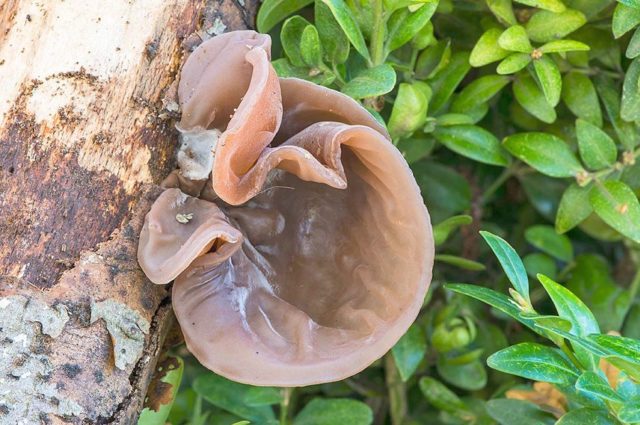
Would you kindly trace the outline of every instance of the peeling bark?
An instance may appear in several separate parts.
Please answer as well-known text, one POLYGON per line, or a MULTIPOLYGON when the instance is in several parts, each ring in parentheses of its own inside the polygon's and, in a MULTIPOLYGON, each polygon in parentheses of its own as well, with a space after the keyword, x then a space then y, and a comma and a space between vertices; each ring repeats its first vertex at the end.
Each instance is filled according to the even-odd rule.
POLYGON ((168 290, 149 283, 136 262, 137 239, 145 213, 159 192, 157 185, 173 168, 177 137, 172 120, 178 112, 173 93, 176 75, 186 54, 200 40, 224 31, 244 28, 254 21, 258 0, 113 0, 105 7, 81 0, 5 0, 0 6, 0 240, 0 423, 135 423, 165 337, 173 321, 168 290))

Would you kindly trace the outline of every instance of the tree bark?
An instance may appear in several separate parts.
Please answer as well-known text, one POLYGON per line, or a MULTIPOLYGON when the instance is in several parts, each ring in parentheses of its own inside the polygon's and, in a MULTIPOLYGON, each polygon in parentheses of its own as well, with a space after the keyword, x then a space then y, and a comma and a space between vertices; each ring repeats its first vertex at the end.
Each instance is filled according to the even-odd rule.
POLYGON ((167 331, 173 322, 168 288, 154 285, 145 278, 136 261, 137 239, 145 215, 160 190, 156 185, 175 167, 174 153, 177 136, 172 123, 178 112, 175 96, 176 76, 187 53, 202 39, 227 30, 246 28, 253 22, 258 0, 114 0, 97 2, 84 0, 5 0, 0 3, 0 424, 65 423, 135 423, 167 331))

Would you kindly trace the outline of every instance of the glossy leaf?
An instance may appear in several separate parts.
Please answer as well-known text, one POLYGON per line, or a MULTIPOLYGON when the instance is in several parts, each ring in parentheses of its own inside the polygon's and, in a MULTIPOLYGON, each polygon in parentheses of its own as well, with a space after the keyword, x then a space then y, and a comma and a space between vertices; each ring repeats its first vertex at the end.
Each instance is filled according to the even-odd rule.
POLYGON ((592 170, 598 170, 610 166, 616 161, 617 155, 617 149, 615 143, 608 134, 596 126, 579 118, 576 122, 576 131, 580 155, 585 165, 592 170))
POLYGON ((506 25, 515 25, 517 22, 513 9, 511 0, 486 0, 487 5, 496 18, 506 25))
POLYGON ((539 50, 544 53, 554 53, 574 51, 587 51, 591 48, 586 44, 578 41, 570 40, 554 40, 544 44, 544 45, 539 48, 539 50))
POLYGON ((319 35, 317 30, 313 25, 309 25, 303 29, 300 45, 303 60, 306 65, 315 69, 320 69, 323 65, 322 52, 319 35))
POLYGON ((380 96, 389 92, 394 88, 396 81, 396 74, 393 68, 388 64, 384 64, 373 68, 369 68, 364 70, 342 87, 342 92, 354 98, 359 99, 380 96))
POLYGON ((548 56, 543 56, 533 61, 535 72, 543 92, 548 102, 552 107, 556 106, 560 99, 562 84, 562 78, 559 70, 555 62, 548 56))
POLYGON ((549 256, 543 253, 533 253, 523 257, 523 262, 528 275, 534 278, 539 274, 543 274, 554 278, 557 273, 557 268, 555 260, 549 256))
POLYGON ((313 2, 313 0, 264 0, 258 12, 256 21, 257 27, 260 32, 265 33, 269 31, 283 19, 313 2))
POLYGON ((457 215, 449 218, 433 226, 433 230, 434 240, 436 246, 442 245, 449 237, 452 232, 456 231, 459 227, 468 225, 472 223, 472 217, 468 215, 457 215))
POLYGON ((579 224, 588 217, 593 211, 590 201, 590 193, 593 186, 583 187, 579 187, 576 183, 572 183, 565 191, 560 202, 556 216, 555 227, 556 231, 561 234, 570 230, 579 224))
POLYGON ((525 27, 530 39, 536 42, 545 43, 557 39, 563 38, 576 30, 582 26, 587 22, 586 18, 582 12, 570 9, 557 13, 545 10, 538 11, 530 18, 525 27))
POLYGON ((347 60, 350 49, 349 41, 327 5, 320 1, 314 2, 314 21, 320 37, 322 48, 325 60, 329 63, 341 64, 347 60))
POLYGON ((626 423, 636 423, 640 422, 640 397, 632 400, 626 400, 623 405, 618 412, 618 418, 626 423))
POLYGON ((417 324, 413 324, 394 346, 392 349, 392 354, 399 372, 402 380, 405 382, 411 377, 424 357, 427 347, 426 339, 422 328, 417 324))
POLYGON ((502 33, 498 39, 498 44, 502 49, 515 52, 530 53, 533 49, 526 32, 525 28, 519 25, 515 25, 508 28, 502 33))
POLYGON ((571 177, 584 170, 570 148, 564 141, 550 134, 544 133, 522 133, 509 136, 503 140, 503 146, 512 154, 542 173, 552 177, 571 177))
POLYGON ((590 195, 590 200, 594 210, 602 220, 614 229, 636 242, 640 243, 640 205, 636 196, 632 190, 623 182, 610 180, 595 186, 590 195))
POLYGON ((506 57, 510 53, 506 50, 501 48, 498 43, 498 40, 503 31, 496 28, 492 28, 488 30, 479 38, 472 51, 469 58, 469 62, 472 66, 477 67, 483 66, 500 60, 506 57))
POLYGON ((557 234, 553 227, 544 225, 537 225, 528 228, 525 233, 525 239, 531 244, 540 250, 548 254, 565 262, 570 262, 573 258, 573 248, 570 239, 566 236, 557 234))
POLYGON ((490 416, 501 425, 553 425, 556 419, 549 413, 544 411, 534 404, 528 401, 513 399, 495 399, 487 401, 487 410, 490 416))
POLYGON ((343 0, 321 0, 331 11, 334 17, 351 43, 358 52, 366 59, 370 58, 369 53, 363 35, 350 10, 343 0))
POLYGON ((388 23, 389 30, 387 35, 388 39, 386 48, 390 51, 396 50, 411 40, 425 25, 432 17, 439 3, 434 1, 422 5, 416 11, 410 12, 409 9, 400 9, 393 13, 388 23))
POLYGON ((581 375, 576 383, 576 388, 581 391, 585 392, 600 398, 616 402, 621 402, 622 400, 621 396, 614 391, 609 384, 606 379, 601 376, 597 373, 590 371, 586 371, 581 375))
POLYGON ((448 264, 452 265, 465 270, 476 271, 480 271, 485 270, 485 266, 481 263, 458 256, 453 255, 441 254, 435 254, 435 260, 448 264))
POLYGON ((612 124, 620 142, 628 149, 633 149, 640 141, 637 132, 632 123, 627 122, 623 120, 620 114, 620 94, 614 81, 608 77, 598 76, 596 80, 596 88, 599 94, 608 117, 612 124))
POLYGON ((602 126, 602 115, 598 98, 597 93, 592 81, 586 75, 576 72, 568 72, 563 79, 561 97, 565 104, 571 111, 577 117, 590 122, 598 127, 602 126))
POLYGON ((527 75, 520 75, 515 81, 513 85, 513 89, 515 97, 519 104, 528 112, 540 120, 546 123, 553 123, 556 119, 556 114, 555 110, 549 103, 541 90, 531 76, 527 75))
POLYGON ((537 8, 544 9, 554 12, 563 12, 566 8, 562 1, 558 0, 513 0, 517 3, 537 8))
POLYGON ((394 139, 409 136, 423 125, 427 118, 428 100, 424 92, 416 84, 400 83, 398 93, 388 123, 388 128, 391 135, 394 139))
POLYGON ((508 77, 496 75, 490 75, 477 78, 463 89, 454 99, 450 107, 451 112, 462 113, 472 110, 487 102, 503 89, 510 81, 508 77))
POLYGON ((438 128, 434 134, 437 139, 444 145, 451 150, 459 154, 474 160, 491 165, 506 166, 508 163, 508 158, 500 145, 500 143, 494 135, 480 127, 472 125, 459 125, 438 128))
POLYGON ((617 421, 613 418, 605 411, 586 408, 579 408, 570 411, 562 416, 555 425, 617 425, 617 421))
POLYGON ((511 54, 501 61, 496 70, 498 74, 503 75, 513 74, 525 68, 532 60, 531 55, 527 53, 515 53, 511 54))
POLYGON ((429 403, 440 410, 452 413, 461 410, 466 410, 466 407, 464 403, 459 397, 440 382, 430 377, 422 377, 419 382, 419 386, 422 393, 429 403))
POLYGON ((559 384, 572 384, 578 378, 578 374, 575 369, 559 350, 538 344, 532 343, 521 343, 509 347, 491 355, 487 360, 487 364, 494 369, 507 373, 534 380, 559 384))
POLYGON ((529 284, 528 279, 524 265, 517 253, 505 240, 495 235, 485 231, 481 231, 480 233, 492 250, 498 259, 508 278, 516 290, 524 299, 529 300, 529 284))
POLYGON ((640 73, 640 58, 638 58, 633 60, 626 73, 623 85, 622 97, 621 101, 620 114, 622 118, 627 121, 635 121, 640 119, 640 87, 639 83, 640 73))
POLYGON ((373 422, 373 414, 371 408, 361 401, 350 399, 330 399, 314 398, 298 413, 293 422, 293 425, 330 425, 341 424, 368 425, 373 422))
POLYGON ((470 68, 469 63, 469 55, 465 52, 460 52, 452 55, 451 60, 448 66, 434 77, 430 84, 433 90, 433 96, 430 102, 430 107, 433 112, 438 112, 444 106, 460 83, 466 75, 470 68))
POLYGON ((294 16, 294 17, 287 19, 283 25, 280 36, 283 48, 289 60, 294 66, 301 67, 306 65, 302 53, 301 42, 302 34, 306 27, 311 25, 308 21, 299 16, 294 16))
POLYGON ((409 164, 416 162, 425 157, 431 152, 436 144, 436 140, 432 137, 428 136, 418 136, 403 138, 397 141, 396 146, 409 164))
POLYGON ((640 10, 623 4, 618 4, 614 11, 612 22, 612 31, 616 39, 622 36, 626 33, 640 24, 640 10))
POLYGON ((640 55, 640 27, 635 29, 635 31, 626 49, 625 56, 630 59, 633 59, 640 55))
POLYGON ((466 210, 470 206, 471 198, 471 194, 469 184, 466 179, 453 169, 432 161, 424 160, 413 164, 412 168, 417 182, 421 189, 426 204, 429 205, 429 210, 434 221, 443 220, 452 215, 466 210))
POLYGON ((443 380, 449 384, 467 391, 476 391, 484 388, 487 382, 487 374, 486 369, 480 360, 476 359, 462 364, 454 363, 449 363, 445 357, 441 354, 436 364, 436 369, 443 380))

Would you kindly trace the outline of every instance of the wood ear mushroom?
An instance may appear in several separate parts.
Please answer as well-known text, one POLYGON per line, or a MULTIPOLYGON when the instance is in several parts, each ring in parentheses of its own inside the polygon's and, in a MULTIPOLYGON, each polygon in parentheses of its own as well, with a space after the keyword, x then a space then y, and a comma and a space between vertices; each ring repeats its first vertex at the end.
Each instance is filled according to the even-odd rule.
MULTIPOLYGON (((298 79, 279 79, 270 64, 270 37, 250 31, 226 33, 202 44, 188 59, 182 71, 179 94, 183 115, 179 126, 195 153, 204 145, 212 153, 198 164, 212 169, 207 183, 190 182, 189 173, 172 176, 169 186, 149 211, 140 240, 138 259, 144 271, 153 282, 163 284, 173 280, 173 306, 188 347, 204 366, 230 379, 253 385, 301 386, 340 380, 359 372, 388 351, 416 318, 431 280, 434 248, 430 219, 413 176, 404 159, 390 141, 387 131, 360 104, 338 92, 298 79)), ((193 177, 202 178, 200 165, 193 177)))

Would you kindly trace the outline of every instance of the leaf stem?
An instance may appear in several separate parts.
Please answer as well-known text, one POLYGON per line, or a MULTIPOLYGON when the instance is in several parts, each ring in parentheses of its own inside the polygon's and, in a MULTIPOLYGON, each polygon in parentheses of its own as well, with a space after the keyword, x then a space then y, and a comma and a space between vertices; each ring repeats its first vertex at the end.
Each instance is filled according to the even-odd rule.
POLYGON ((385 377, 389 395, 391 425, 401 425, 403 422, 407 414, 407 407, 406 390, 405 385, 402 381, 396 366, 391 351, 384 356, 385 377))
POLYGON ((374 21, 370 43, 370 52, 372 60, 372 67, 374 67, 384 63, 385 59, 384 54, 384 43, 386 28, 386 24, 385 20, 382 0, 374 0, 374 21))
POLYGON ((282 396, 283 394, 282 400, 280 404, 280 422, 279 420, 280 425, 287 425, 288 423, 289 408, 291 400, 292 395, 294 390, 295 389, 287 387, 282 389, 282 396))
POLYGON ((484 192, 481 198, 481 204, 484 205, 488 202, 490 197, 512 176, 515 174, 516 168, 512 165, 508 165, 498 177, 484 192))

